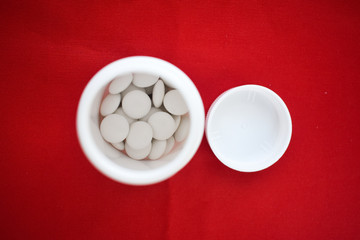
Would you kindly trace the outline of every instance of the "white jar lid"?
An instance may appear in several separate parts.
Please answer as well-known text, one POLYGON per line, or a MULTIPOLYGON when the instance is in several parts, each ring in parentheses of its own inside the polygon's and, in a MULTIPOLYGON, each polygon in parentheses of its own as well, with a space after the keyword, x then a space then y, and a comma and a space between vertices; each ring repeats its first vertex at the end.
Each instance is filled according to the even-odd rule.
POLYGON ((268 88, 257 85, 244 85, 230 89, 219 96, 213 103, 208 112, 206 120, 206 136, 212 150, 218 159, 224 164, 232 169, 244 172, 252 172, 262 170, 274 164, 285 152, 290 142, 292 131, 292 124, 290 114, 284 102, 278 95, 268 88))

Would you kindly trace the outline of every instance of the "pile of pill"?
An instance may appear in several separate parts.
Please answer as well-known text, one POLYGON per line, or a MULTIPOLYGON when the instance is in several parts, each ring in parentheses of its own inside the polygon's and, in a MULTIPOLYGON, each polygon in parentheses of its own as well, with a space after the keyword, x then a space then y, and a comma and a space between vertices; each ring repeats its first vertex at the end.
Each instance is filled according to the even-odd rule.
POLYGON ((182 142, 186 137, 188 133, 190 123, 188 113, 188 109, 184 100, 178 90, 166 86, 163 80, 156 76, 146 74, 134 73, 118 76, 110 82, 108 93, 101 103, 100 112, 102 119, 100 125, 100 131, 104 140, 112 144, 113 147, 125 153, 133 159, 137 160, 148 159, 153 160, 158 159, 168 153, 172 150, 176 142, 182 142))

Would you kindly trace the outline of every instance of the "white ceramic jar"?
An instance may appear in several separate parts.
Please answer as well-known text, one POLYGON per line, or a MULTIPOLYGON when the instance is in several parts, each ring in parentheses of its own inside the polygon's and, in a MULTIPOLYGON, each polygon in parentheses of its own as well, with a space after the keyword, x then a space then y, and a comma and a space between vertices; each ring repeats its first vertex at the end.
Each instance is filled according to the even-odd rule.
POLYGON ((189 77, 178 68, 168 62, 152 57, 136 56, 118 60, 109 64, 99 71, 89 82, 83 92, 79 103, 76 122, 79 141, 82 148, 89 161, 102 173, 112 179, 124 183, 134 185, 144 185, 156 183, 167 179, 179 171, 190 161, 197 150, 203 137, 204 130, 205 116, 203 102, 197 89, 189 77), (175 147, 169 154, 157 160, 151 161, 135 161, 119 151, 103 140, 99 130, 99 120, 100 122, 99 110, 101 101, 107 86, 116 76, 128 74, 126 73, 143 73, 158 76, 163 80, 165 84, 180 91, 189 109, 190 126, 189 133, 186 139, 175 147))

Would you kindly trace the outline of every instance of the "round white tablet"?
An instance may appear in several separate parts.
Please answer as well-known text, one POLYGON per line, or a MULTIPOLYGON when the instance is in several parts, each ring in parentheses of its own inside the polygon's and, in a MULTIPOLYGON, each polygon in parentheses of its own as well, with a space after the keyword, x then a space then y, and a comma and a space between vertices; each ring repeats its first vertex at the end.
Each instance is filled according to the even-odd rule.
POLYGON ((153 89, 152 96, 152 100, 155 107, 160 107, 162 104, 165 92, 165 86, 163 81, 162 80, 158 80, 154 86, 153 89))
POLYGON ((175 123, 176 125, 175 129, 176 131, 179 126, 181 121, 181 116, 179 115, 173 115, 174 121, 175 119, 175 123))
POLYGON ((151 105, 151 101, 149 97, 146 93, 143 92, 138 90, 134 90, 125 95, 122 102, 122 106, 123 110, 128 116, 132 118, 137 119, 144 117, 150 111, 151 105))
POLYGON ((133 149, 141 149, 145 147, 150 144, 153 136, 153 131, 150 125, 147 123, 143 121, 138 121, 131 124, 129 131, 129 133, 126 139, 126 143, 130 145, 133 149))
POLYGON ((150 143, 145 147, 141 149, 133 149, 126 141, 125 146, 125 150, 127 154, 130 158, 132 158, 136 160, 140 160, 146 158, 149 154, 151 150, 152 144, 150 143))
POLYGON ((136 120, 132 118, 125 114, 125 113, 121 107, 119 108, 113 113, 118 114, 124 117, 125 117, 126 121, 127 119, 128 122, 130 126, 133 122, 137 121, 136 120))
POLYGON ((151 108, 147 115, 140 119, 142 121, 143 121, 147 122, 151 115, 157 112, 162 111, 158 108, 152 107, 151 108))
POLYGON ((123 91, 131 84, 133 77, 131 73, 123 75, 119 76, 118 76, 113 80, 112 81, 109 86, 109 91, 111 94, 115 94, 119 93, 123 91))
POLYGON ((129 125, 127 121, 124 117, 117 114, 110 114, 103 119, 100 125, 100 131, 103 138, 107 141, 111 143, 115 143, 123 141, 127 136, 129 132, 129 125))
POLYGON ((175 144, 175 140, 173 136, 172 136, 168 139, 167 140, 165 152, 164 154, 166 154, 170 152, 173 148, 175 144))
POLYGON ((148 122, 151 126, 153 130, 153 137, 158 140, 165 140, 172 136, 174 134, 175 130, 175 121, 171 115, 165 112, 159 112, 153 113, 148 120, 148 122))
POLYGON ((112 143, 111 142, 112 146, 121 151, 125 149, 125 145, 123 141, 122 142, 116 143, 112 143))
POLYGON ((130 91, 138 90, 144 92, 145 92, 145 89, 144 88, 140 88, 132 84, 130 84, 128 88, 127 87, 124 91, 123 90, 121 94, 123 98, 128 94, 126 93, 132 92, 130 91))
POLYGON ((135 86, 143 88, 151 86, 155 84, 159 78, 159 76, 156 76, 148 74, 136 73, 135 75, 134 73, 133 83, 135 86))
POLYGON ((188 112, 188 109, 185 102, 183 98, 178 90, 171 90, 165 94, 164 98, 163 103, 165 107, 168 112, 174 115, 182 115, 188 112))
POLYGON ((190 120, 188 116, 182 116, 180 124, 174 135, 176 141, 179 142, 183 141, 187 136, 189 131, 190 125, 190 120))
POLYGON ((108 94, 104 99, 101 104, 100 110, 100 114, 103 116, 106 116, 115 112, 115 111, 118 107, 120 105, 121 99, 121 95, 119 94, 108 94))
POLYGON ((164 154, 166 147, 166 140, 158 140, 154 139, 152 143, 152 148, 150 154, 148 156, 149 159, 153 160, 158 159, 164 154))

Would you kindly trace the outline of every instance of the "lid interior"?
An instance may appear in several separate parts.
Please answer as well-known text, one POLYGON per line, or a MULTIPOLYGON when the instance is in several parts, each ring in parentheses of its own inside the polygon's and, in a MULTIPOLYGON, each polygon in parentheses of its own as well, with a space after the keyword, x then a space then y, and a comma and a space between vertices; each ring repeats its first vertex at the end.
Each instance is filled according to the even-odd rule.
POLYGON ((212 105, 207 115, 206 130, 206 135, 210 146, 217 158, 230 168, 241 171, 249 172, 261 170, 268 167, 277 161, 284 153, 289 143, 291 136, 291 122, 290 115, 286 106, 279 96, 269 89, 256 85, 245 85, 228 90, 217 98, 212 105))

